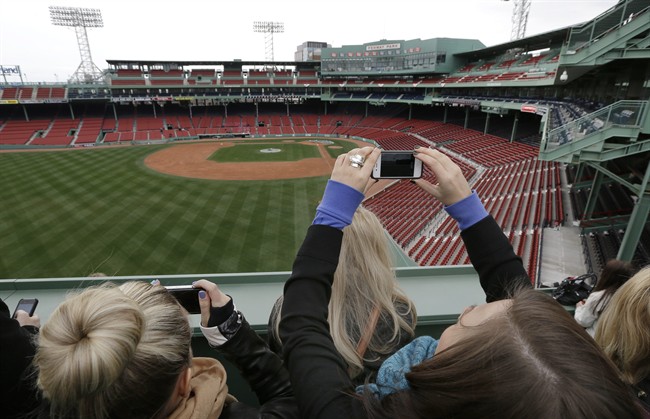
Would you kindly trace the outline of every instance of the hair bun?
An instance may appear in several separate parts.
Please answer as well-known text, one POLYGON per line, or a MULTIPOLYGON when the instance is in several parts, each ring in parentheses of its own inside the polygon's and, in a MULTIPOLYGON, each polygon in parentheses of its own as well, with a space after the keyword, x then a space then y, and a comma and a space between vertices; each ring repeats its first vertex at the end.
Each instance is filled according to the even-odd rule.
POLYGON ((143 312, 135 301, 127 296, 118 288, 104 286, 98 288, 90 289, 67 299, 54 312, 47 323, 41 329, 39 347, 36 362, 39 370, 39 384, 49 398, 65 405, 72 406, 79 400, 108 387, 118 379, 133 357, 144 330, 145 320, 143 312))

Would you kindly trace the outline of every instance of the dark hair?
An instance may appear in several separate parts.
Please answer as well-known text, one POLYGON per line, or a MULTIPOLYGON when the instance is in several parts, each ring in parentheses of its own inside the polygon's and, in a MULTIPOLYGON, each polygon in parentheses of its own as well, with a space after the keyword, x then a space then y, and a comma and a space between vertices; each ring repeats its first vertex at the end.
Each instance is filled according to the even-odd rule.
POLYGON ((636 269, 632 263, 615 259, 610 259, 606 264, 601 273, 596 285, 591 292, 604 291, 600 301, 593 307, 592 311, 594 315, 602 313, 613 295, 622 285, 636 273, 636 269))
POLYGON ((492 318, 479 326, 468 328, 472 331, 467 337, 413 368, 406 376, 410 389, 399 392, 378 401, 369 392, 362 396, 370 417, 449 418, 640 418, 640 412, 628 387, 620 380, 614 365, 603 354, 593 340, 573 319, 569 314, 549 296, 531 289, 521 289, 514 294, 511 305, 504 314, 492 318))

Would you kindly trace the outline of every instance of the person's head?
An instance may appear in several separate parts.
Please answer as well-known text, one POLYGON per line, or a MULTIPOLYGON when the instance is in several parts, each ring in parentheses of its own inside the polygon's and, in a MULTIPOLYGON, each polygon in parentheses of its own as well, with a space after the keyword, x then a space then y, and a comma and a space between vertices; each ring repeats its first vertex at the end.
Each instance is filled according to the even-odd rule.
POLYGON ((610 259, 605 265, 595 286, 593 291, 597 291, 609 289, 616 290, 637 272, 634 266, 631 262, 623 261, 616 259, 610 259))
POLYGON ((634 385, 646 378, 650 377, 650 266, 640 271, 619 288, 612 298, 608 306, 602 314, 595 333, 595 339, 607 355, 617 366, 621 372, 623 379, 630 384, 634 385))
POLYGON ((110 285, 90 288, 68 298, 58 306, 40 332, 39 347, 35 360, 39 373, 38 384, 49 405, 50 417, 84 417, 103 418, 114 417, 147 418, 165 417, 173 407, 179 395, 189 390, 191 351, 190 347, 191 331, 186 314, 165 288, 142 282, 128 282, 118 287, 110 285))
MULTIPOLYGON (((387 236, 379 219, 369 210, 359 207, 355 213, 351 225, 345 227, 338 264, 334 277, 329 308, 329 317, 330 331, 336 348, 348 365, 348 369, 351 377, 357 377, 363 370, 364 358, 369 361, 376 361, 372 356, 391 354, 397 349, 398 342, 406 335, 413 336, 416 319, 415 306, 399 287, 392 268, 392 260, 387 236), (363 357, 357 351, 359 342, 366 331, 375 310, 379 313, 378 322, 389 325, 388 332, 379 336, 373 333, 363 357)), ((279 336, 280 305, 276 304, 271 320, 273 335, 279 336)))
POLYGON ((604 292, 598 304, 593 307, 594 314, 602 312, 609 302, 612 296, 625 282, 635 274, 636 269, 632 263, 615 259, 610 259, 605 265, 595 286, 591 292, 604 291, 604 292))
POLYGON ((483 304, 465 312, 441 339, 435 356, 415 366, 406 375, 409 389, 391 395, 378 402, 369 394, 363 396, 372 417, 400 417, 445 418, 453 417, 508 418, 532 417, 537 418, 577 418, 598 417, 635 418, 640 416, 630 391, 619 378, 614 366, 603 354, 595 343, 562 307, 550 297, 532 289, 523 289, 515 292, 512 299, 483 304))

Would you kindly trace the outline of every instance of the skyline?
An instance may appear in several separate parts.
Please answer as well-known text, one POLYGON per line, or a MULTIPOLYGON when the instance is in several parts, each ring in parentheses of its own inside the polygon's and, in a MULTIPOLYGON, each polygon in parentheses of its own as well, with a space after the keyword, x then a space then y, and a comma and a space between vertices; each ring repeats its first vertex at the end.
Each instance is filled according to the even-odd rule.
MULTIPOLYGON (((260 0, 249 0, 244 4, 220 3, 204 0, 187 0, 181 3, 169 0, 129 2, 125 0, 84 0, 83 7, 101 9, 104 27, 88 29, 88 37, 93 60, 100 69, 107 69, 107 59, 133 60, 230 61, 237 59, 249 61, 263 61, 265 55, 264 34, 253 32, 253 21, 275 21, 284 23, 286 32, 274 35, 275 60, 291 61, 298 45, 308 41, 326 42, 335 47, 368 43, 383 40, 401 40, 443 38, 478 39, 488 47, 510 41, 512 3, 499 0, 466 0, 427 2, 416 0, 391 1, 377 0, 370 5, 332 0, 326 6, 312 1, 280 0, 271 3, 260 0)), ((78 0, 32 0, 28 2, 1 2, 0 7, 0 65, 20 65, 25 82, 65 82, 81 62, 74 29, 51 25, 48 6, 80 7, 78 0)), ((619 0, 538 0, 532 0, 526 35, 530 36, 588 21, 616 4, 619 0)))

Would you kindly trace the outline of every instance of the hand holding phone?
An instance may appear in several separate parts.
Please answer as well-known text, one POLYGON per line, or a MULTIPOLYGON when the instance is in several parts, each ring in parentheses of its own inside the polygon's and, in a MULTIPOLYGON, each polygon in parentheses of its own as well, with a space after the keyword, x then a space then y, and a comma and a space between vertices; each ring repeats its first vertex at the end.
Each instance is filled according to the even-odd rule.
POLYGON ((381 155, 373 168, 371 177, 375 179, 414 179, 421 178, 422 174, 422 162, 414 157, 413 151, 409 150, 382 150, 381 155))
POLYGON ((33 316, 36 308, 38 304, 38 299, 21 299, 18 303, 11 318, 16 318, 17 311, 21 310, 27 313, 31 317, 33 316))

